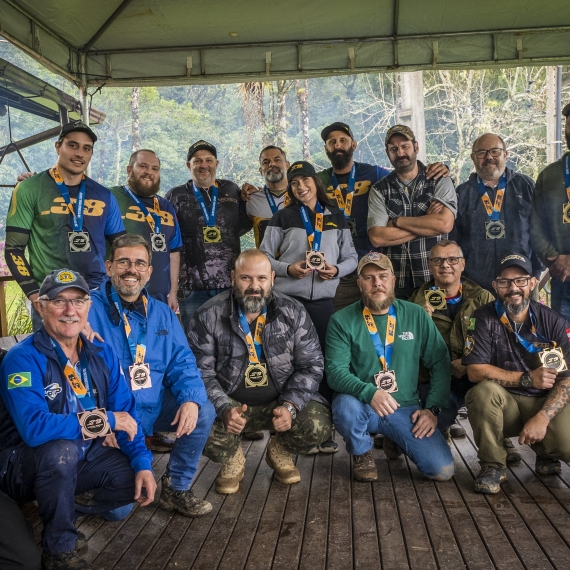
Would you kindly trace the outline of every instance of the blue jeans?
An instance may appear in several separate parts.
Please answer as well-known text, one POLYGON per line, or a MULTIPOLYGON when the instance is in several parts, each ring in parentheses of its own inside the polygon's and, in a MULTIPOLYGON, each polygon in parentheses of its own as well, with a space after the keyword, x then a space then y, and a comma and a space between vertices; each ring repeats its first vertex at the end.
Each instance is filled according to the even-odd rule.
POLYGON ((431 436, 420 439, 414 437, 411 430, 414 425, 411 420, 411 415, 417 410, 422 409, 419 405, 400 407, 392 414, 382 418, 367 404, 362 403, 356 398, 347 394, 338 394, 333 401, 332 406, 333 419, 335 427, 345 440, 347 451, 353 455, 360 455, 369 451, 373 445, 370 433, 381 433, 394 441, 415 464, 423 475, 429 478, 442 481, 450 479, 454 473, 453 458, 449 447, 440 431, 436 429, 431 436))
POLYGON ((570 282, 565 282, 555 279, 551 279, 551 308, 563 316, 568 321, 570 321, 570 282))
MULTIPOLYGON (((196 426, 191 434, 177 438, 171 453, 165 476, 171 478, 171 486, 176 490, 189 490, 197 468, 198 463, 214 422, 216 415, 213 405, 208 401, 200 408, 196 426)), ((161 412, 153 427, 154 433, 164 431, 171 431, 177 427, 171 424, 180 406, 171 392, 167 387, 164 392, 161 412)))
POLYGON ((186 331, 196 311, 205 303, 213 297, 227 289, 224 288, 222 289, 202 290, 192 291, 186 296, 182 298, 178 297, 178 303, 182 325, 185 331, 186 331))

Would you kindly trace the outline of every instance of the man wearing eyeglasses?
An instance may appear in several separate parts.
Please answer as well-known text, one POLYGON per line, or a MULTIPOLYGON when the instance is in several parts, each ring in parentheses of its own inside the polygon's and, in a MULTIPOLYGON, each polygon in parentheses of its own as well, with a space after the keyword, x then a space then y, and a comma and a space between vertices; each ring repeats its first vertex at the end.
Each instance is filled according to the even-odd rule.
POLYGON ((477 138, 473 143, 471 156, 475 169, 467 181, 457 187, 458 201, 458 209, 454 230, 450 236, 461 246, 465 256, 465 275, 493 294, 494 269, 501 258, 511 251, 516 251, 532 260, 532 275, 539 279, 544 268, 541 262, 534 252, 531 243, 531 204, 534 188, 534 180, 506 166, 508 152, 502 138, 492 133, 486 133, 477 138))
POLYGON ((43 524, 42 541, 42 569, 86 569, 90 567, 76 552, 78 536, 74 523, 78 511, 91 514, 102 514, 136 501, 144 507, 153 501, 156 488, 152 467, 152 454, 146 449, 143 432, 137 417, 135 402, 124 380, 120 363, 110 344, 89 341, 83 334, 91 301, 88 282, 79 274, 67 268, 50 272, 41 285, 35 305, 44 325, 34 334, 12 348, 4 358, 1 366, 0 399, 0 490, 20 504, 36 499, 43 524), (89 492, 89 499, 75 497, 89 492), (114 448, 108 444, 116 441, 114 448))
POLYGON ((462 363, 466 366, 469 379, 476 384, 465 396, 469 420, 472 426, 481 468, 475 482, 475 491, 490 494, 498 493, 502 482, 507 481, 506 452, 502 444, 503 438, 519 436, 519 444, 529 444, 537 455, 535 469, 541 476, 561 473, 560 461, 570 461, 570 409, 567 405, 570 399, 570 372, 567 367, 570 360, 570 343, 567 335, 568 321, 551 309, 529 298, 538 281, 532 275, 533 266, 528 258, 517 253, 511 253, 499 260, 493 285, 497 293, 497 300, 476 310, 473 314, 466 339, 462 363))
POLYGON ((190 488, 203 449, 215 417, 214 409, 207 397, 203 381, 179 321, 167 305, 149 296, 145 288, 152 272, 151 245, 141 235, 127 234, 114 241, 106 264, 108 277, 99 290, 92 293, 93 304, 89 314, 90 325, 118 352, 127 382, 133 393, 141 423, 148 445, 154 433, 176 430, 176 438, 162 483, 160 506, 166 509, 175 510, 186 516, 197 517, 210 512, 212 507, 210 503, 195 496, 190 488))

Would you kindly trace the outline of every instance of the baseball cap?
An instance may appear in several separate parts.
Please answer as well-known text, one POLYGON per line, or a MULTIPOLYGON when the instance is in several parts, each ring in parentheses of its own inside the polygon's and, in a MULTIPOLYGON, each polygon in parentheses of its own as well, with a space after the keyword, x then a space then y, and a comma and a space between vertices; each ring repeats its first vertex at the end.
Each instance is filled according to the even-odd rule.
POLYGON ((85 279, 78 273, 65 267, 64 269, 54 270, 47 275, 40 286, 39 297, 45 296, 49 299, 53 299, 61 292, 70 288, 76 288, 81 290, 87 294, 89 294, 89 287, 85 279))
POLYGON ((206 150, 210 152, 217 158, 217 151, 215 146, 208 142, 203 140, 199 140, 191 145, 189 148, 187 156, 187 160, 188 162, 196 152, 200 150, 206 150))
POLYGON ((381 253, 377 252, 370 252, 362 257, 358 264, 357 273, 359 276, 363 268, 363 267, 369 264, 373 264, 381 269, 388 270, 394 272, 392 263, 389 258, 385 255, 381 253))
POLYGON ((61 129, 58 140, 60 140, 66 135, 72 132, 83 132, 89 136, 92 140, 94 144, 97 140, 97 137, 91 128, 81 120, 77 120, 64 124, 61 129))
POLYGON ((496 270, 496 276, 499 276, 503 270, 509 267, 514 266, 519 267, 525 271, 530 275, 532 275, 532 264, 530 260, 524 255, 513 252, 507 255, 500 260, 497 265, 496 270))
POLYGON ((349 126, 342 122, 335 122, 324 128, 321 132, 322 141, 326 142, 329 134, 334 131, 340 131, 345 132, 354 140, 353 134, 349 126))
POLYGON ((562 111, 562 114, 564 117, 568 117, 570 114, 570 103, 569 103, 565 105, 562 111))
POLYGON ((309 162, 303 161, 297 161, 291 165, 287 172, 287 178, 288 182, 291 182, 292 178, 299 175, 304 176, 316 176, 316 172, 313 166, 309 162))
POLYGON ((391 137, 395 134, 399 134, 405 137, 409 140, 415 140, 415 136, 411 128, 405 125, 400 125, 400 124, 391 127, 387 132, 385 139, 385 144, 387 145, 391 137))

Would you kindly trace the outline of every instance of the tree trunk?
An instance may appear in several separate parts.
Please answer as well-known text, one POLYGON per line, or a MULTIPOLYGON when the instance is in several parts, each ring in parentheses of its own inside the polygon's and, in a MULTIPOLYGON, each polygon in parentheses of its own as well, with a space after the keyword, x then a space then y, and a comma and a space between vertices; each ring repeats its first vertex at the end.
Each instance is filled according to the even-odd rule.
POLYGON ((122 145, 122 141, 119 130, 118 128, 116 134, 117 148, 116 163, 115 182, 115 186, 119 185, 121 174, 121 163, 122 145))
POLYGON ((286 102, 286 97, 288 92, 293 85, 293 81, 289 80, 277 81, 277 96, 275 112, 275 145, 281 147, 286 146, 286 131, 287 127, 286 102))
POLYGON ((296 85, 297 97, 300 111, 302 136, 302 152, 303 160, 310 161, 310 150, 309 127, 308 98, 308 80, 306 79, 301 81, 296 79, 296 85))
POLYGON ((139 101, 140 87, 133 87, 132 90, 131 105, 132 127, 132 150, 133 152, 141 148, 141 138, 139 120, 139 101))

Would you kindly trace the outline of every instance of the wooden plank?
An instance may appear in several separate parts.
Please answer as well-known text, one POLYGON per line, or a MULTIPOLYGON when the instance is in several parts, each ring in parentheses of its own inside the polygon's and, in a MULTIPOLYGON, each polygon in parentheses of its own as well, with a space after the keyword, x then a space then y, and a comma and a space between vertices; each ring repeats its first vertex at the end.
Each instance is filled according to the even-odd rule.
POLYGON ((303 544, 301 553, 300 570, 306 570, 326 569, 330 498, 331 484, 332 454, 319 453, 315 456, 307 514, 303 544))
POLYGON ((376 518, 376 522, 380 544, 381 561, 384 568, 392 570, 409 570, 408 558, 405 554, 406 545, 404 541, 400 519, 389 468, 387 459, 384 453, 379 450, 373 449, 378 472, 378 482, 372 485, 376 518))
POLYGON ((351 499, 352 483, 351 458, 347 452, 344 440, 338 435, 337 440, 339 451, 333 456, 330 511, 329 520, 329 532, 327 562, 327 570, 345 570, 353 567, 352 518, 351 499))

